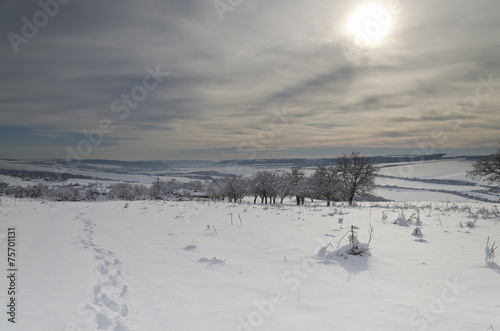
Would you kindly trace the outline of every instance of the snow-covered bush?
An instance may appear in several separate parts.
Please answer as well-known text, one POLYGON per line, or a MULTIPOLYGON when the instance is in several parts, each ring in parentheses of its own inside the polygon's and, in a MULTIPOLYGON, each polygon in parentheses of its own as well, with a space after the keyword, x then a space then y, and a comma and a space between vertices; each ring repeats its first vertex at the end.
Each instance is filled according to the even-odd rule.
POLYGON ((148 199, 149 195, 149 188, 144 185, 133 185, 133 195, 136 201, 137 200, 144 200, 148 199))
POLYGON ((473 221, 468 221, 466 224, 466 226, 470 229, 466 232, 469 232, 474 228, 476 227, 477 219, 473 221))
POLYGON ((388 216, 388 215, 387 211, 382 211, 382 222, 385 223, 387 222, 388 216))
POLYGON ((411 217, 407 219, 404 212, 402 211, 400 211, 398 216, 396 220, 392 223, 394 224, 402 226, 407 226, 411 225, 412 221, 411 217))
POLYGON ((50 192, 51 197, 58 201, 75 201, 79 200, 80 194, 77 188, 70 186, 63 186, 59 187, 54 187, 50 192))
POLYGON ((470 217, 478 219, 480 215, 483 219, 494 218, 498 217, 499 213, 498 209, 495 205, 491 210, 485 207, 481 207, 481 208, 477 210, 476 214, 472 214, 472 212, 470 217))
POLYGON ((423 226, 423 222, 421 221, 419 209, 417 209, 417 213, 415 223, 418 226, 416 227, 420 227, 423 226))
POLYGON ((8 196, 12 196, 16 198, 23 198, 28 197, 28 194, 26 189, 18 185, 14 186, 9 186, 4 189, 4 194, 8 196))
POLYGON ((357 232, 354 231, 354 226, 351 225, 351 233, 349 236, 349 245, 352 246, 345 251, 348 255, 355 255, 360 256, 371 255, 369 247, 369 243, 370 243, 373 230, 373 227, 371 230, 370 235, 370 239, 368 243, 368 244, 364 244, 359 241, 358 237, 357 232))
POLYGON ((423 234, 420 227, 418 226, 413 230, 412 235, 416 237, 421 238, 423 237, 423 234))
POLYGON ((162 200, 168 197, 173 195, 172 193, 176 190, 181 188, 181 184, 174 179, 172 179, 167 182, 161 181, 158 176, 156 181, 152 183, 151 187, 149 190, 149 195, 151 199, 156 200, 162 200))
POLYGON ((3 192, 9 185, 6 183, 2 181, 0 181, 0 193, 4 193, 3 192))
POLYGON ((94 201, 96 201, 100 195, 100 194, 99 190, 95 187, 89 187, 85 192, 85 200, 94 201))
POLYGON ((404 212, 405 211, 400 211, 398 216, 394 222, 392 223, 394 224, 402 226, 409 226, 413 224, 417 225, 418 226, 423 226, 423 222, 421 221, 420 216, 419 209, 417 209, 417 212, 412 214, 412 215, 407 218, 404 212))
POLYGON ((28 187, 26 188, 27 194, 28 197, 33 198, 39 198, 43 197, 46 193, 47 189, 44 185, 40 184, 36 184, 38 185, 28 187))
POLYGON ((341 238, 337 246, 338 250, 330 250, 331 244, 321 248, 316 255, 317 258, 322 259, 329 260, 333 255, 338 256, 347 259, 351 256, 361 256, 363 257, 372 255, 369 247, 371 240, 373 232, 373 228, 370 229, 370 237, 368 243, 360 243, 357 232, 354 231, 355 227, 351 224, 351 229, 341 238), (341 242, 347 235, 348 239, 348 244, 340 248, 338 248, 341 242))
POLYGON ((110 199, 125 200, 135 200, 135 198, 133 190, 133 185, 129 183, 116 183, 118 184, 111 185, 109 189, 108 196, 110 199))

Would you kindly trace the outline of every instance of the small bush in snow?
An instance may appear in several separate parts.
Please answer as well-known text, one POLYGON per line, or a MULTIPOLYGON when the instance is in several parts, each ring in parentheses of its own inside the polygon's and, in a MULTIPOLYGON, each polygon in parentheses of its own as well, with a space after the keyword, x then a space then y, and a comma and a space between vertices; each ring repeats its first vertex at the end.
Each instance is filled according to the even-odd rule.
MULTIPOLYGON (((369 243, 367 244, 360 243, 359 238, 358 240, 357 232, 354 231, 354 226, 351 225, 351 233, 349 236, 349 242, 351 246, 351 248, 346 251, 347 254, 360 256, 371 255, 369 247, 369 243)), ((370 234, 370 242, 371 240, 371 236, 373 231, 372 227, 370 234)))
POLYGON ((416 237, 421 238, 423 237, 423 234, 420 227, 418 226, 413 230, 412 235, 416 237))
POLYGON ((337 245, 336 251, 329 248, 332 247, 331 243, 321 248, 316 255, 317 258, 325 260, 330 260, 334 256, 338 256, 347 259, 351 256, 370 256, 371 254, 369 247, 372 238, 373 228, 370 228, 370 238, 367 244, 361 243, 358 238, 357 232, 353 231, 357 228, 351 225, 351 229, 342 237, 337 245), (342 241, 347 235, 349 244, 339 248, 338 247, 342 241))
POLYGON ((402 211, 400 211, 400 212, 397 219, 392 223, 395 224, 402 226, 409 226, 412 222, 411 217, 407 219, 406 218, 405 213, 402 211))
POLYGON ((423 226, 423 222, 421 221, 420 216, 419 209, 417 209, 417 212, 415 224, 418 226, 416 227, 420 227, 423 226))
POLYGON ((476 224, 477 220, 473 221, 468 221, 466 224, 466 226, 470 229, 466 232, 470 232, 471 229, 476 227, 476 224))
POLYGON ((354 232, 355 228, 352 224, 350 231, 346 233, 343 238, 348 235, 349 244, 339 249, 336 253, 337 256, 341 256, 347 259, 348 255, 363 256, 367 256, 372 255, 369 248, 369 244, 370 244, 373 231, 373 228, 371 228, 369 242, 366 244, 360 242, 357 233, 358 232, 354 232))
POLYGON ((215 226, 211 225, 208 225, 207 223, 206 227, 206 231, 214 230, 213 231, 213 233, 218 234, 216 229, 215 226))
POLYGON ((388 219, 388 216, 387 211, 382 211, 382 222, 386 223, 388 219))

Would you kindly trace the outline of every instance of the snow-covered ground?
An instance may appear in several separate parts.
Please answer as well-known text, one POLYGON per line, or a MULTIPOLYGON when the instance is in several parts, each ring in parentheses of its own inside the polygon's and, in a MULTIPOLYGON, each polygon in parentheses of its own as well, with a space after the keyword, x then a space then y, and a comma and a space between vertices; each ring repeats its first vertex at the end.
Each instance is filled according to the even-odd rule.
POLYGON ((471 180, 466 178, 466 171, 471 169, 473 161, 462 159, 442 159, 442 160, 418 162, 399 164, 386 164, 384 168, 380 171, 381 174, 399 177, 410 177, 437 179, 471 180))
POLYGON ((7 313, 9 278, 2 277, 0 295, 4 312, 0 325, 2 330, 374 330, 500 330, 500 268, 495 262, 485 263, 486 240, 500 242, 500 214, 496 204, 473 202, 413 202, 365 203, 352 207, 341 204, 328 208, 321 202, 307 202, 305 206, 296 206, 290 201, 283 205, 231 204, 226 202, 190 201, 87 202, 61 203, 4 198, 0 199, 1 268, 7 273, 7 228, 16 227, 16 324, 9 323, 7 313), (372 226, 371 256, 340 257, 335 253, 349 242, 347 234, 353 224, 361 242, 368 243, 372 226), (423 223, 423 238, 412 236, 418 215, 423 223), (406 227, 393 223, 400 215, 414 223, 406 227), (477 219, 476 227, 469 229, 466 224, 477 219))
MULTIPOLYGON (((500 330, 500 269, 498 260, 485 261, 487 240, 500 242, 500 204, 476 200, 498 201, 498 195, 487 191, 485 183, 474 184, 464 176, 472 163, 464 159, 382 165, 375 193, 394 202, 364 202, 352 207, 340 203, 328 208, 323 201, 307 202, 305 206, 297 206, 290 200, 283 204, 271 205, 254 204, 247 200, 240 204, 208 201, 137 201, 79 202, 69 203, 0 197, 0 265, 5 275, 0 282, 0 300, 4 309, 0 330, 148 330, 500 330), (338 256, 347 249, 350 226, 355 226, 359 241, 369 244, 371 256, 338 256), (15 248, 15 271, 8 271, 8 245, 15 248), (15 324, 8 321, 10 297, 15 298, 15 324), (422 223, 423 237, 412 236, 418 217, 422 223), (9 228, 15 228, 15 240, 9 234, 9 228)), ((153 181, 152 174, 132 173, 120 174, 104 167, 99 170, 71 169, 71 172, 108 179, 106 185, 124 180, 147 184, 153 181)), ((27 162, 0 160, 1 169, 50 171, 50 166, 27 162)), ((4 176, 0 179, 12 185, 33 185, 40 180, 24 181, 17 177, 4 176)), ((173 174, 212 171, 224 173, 224 169, 191 168, 182 170, 174 169, 173 174)), ((85 184, 94 180, 72 178, 71 183, 85 184)), ((249 175, 260 169, 248 167, 243 171, 249 175)), ((187 178, 164 175, 162 180, 187 178)))
POLYGON ((498 194, 490 191, 490 187, 484 182, 474 182, 469 178, 466 177, 466 172, 472 168, 472 161, 464 159, 444 159, 436 161, 429 161, 408 163, 390 164, 385 164, 380 168, 379 175, 376 180, 377 186, 376 194, 388 199, 398 201, 435 201, 464 202, 474 200, 498 202, 500 198, 498 194))

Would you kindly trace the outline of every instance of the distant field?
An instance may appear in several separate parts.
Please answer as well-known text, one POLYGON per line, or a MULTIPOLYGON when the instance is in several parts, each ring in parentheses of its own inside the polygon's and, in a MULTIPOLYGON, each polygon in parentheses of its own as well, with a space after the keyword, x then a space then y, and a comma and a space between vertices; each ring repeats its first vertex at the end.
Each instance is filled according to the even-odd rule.
MULTIPOLYGON (((62 161, 24 161, 0 160, 0 170, 37 171, 37 178, 27 181, 21 177, 9 176, 0 174, 0 180, 12 185, 30 186, 40 182, 49 185, 76 184, 87 185, 91 183, 99 182, 105 185, 109 185, 121 182, 129 182, 149 185, 155 181, 157 177, 165 181, 173 179, 183 182, 197 180, 204 182, 220 178, 230 173, 236 173, 248 176, 260 170, 287 171, 295 163, 280 164, 276 162, 262 162, 251 165, 236 166, 230 163, 219 164, 203 162, 166 163, 163 168, 158 168, 162 164, 158 161, 142 164, 148 168, 139 168, 141 163, 122 163, 114 161, 110 164, 103 162, 95 162, 70 167, 62 161), (78 177, 68 179, 65 183, 42 180, 38 178, 38 173, 51 172, 78 177)), ((491 191, 485 183, 476 183, 466 177, 466 171, 470 169, 473 157, 453 158, 440 157, 436 159, 414 162, 397 162, 379 163, 380 170, 379 175, 376 179, 377 187, 376 194, 384 198, 397 201, 475 201, 497 202, 500 198, 500 193, 491 191)), ((314 162, 309 161, 304 169, 307 175, 314 172, 314 162)))

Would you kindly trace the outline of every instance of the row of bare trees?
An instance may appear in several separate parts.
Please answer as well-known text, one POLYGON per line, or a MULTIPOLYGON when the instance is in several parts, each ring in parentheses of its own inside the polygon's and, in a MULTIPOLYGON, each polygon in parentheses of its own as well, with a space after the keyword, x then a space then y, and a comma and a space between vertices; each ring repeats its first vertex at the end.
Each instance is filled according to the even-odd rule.
POLYGON ((347 201, 352 204, 355 196, 370 195, 375 187, 375 177, 377 170, 374 159, 365 157, 353 152, 352 154, 339 157, 335 165, 318 165, 311 176, 307 176, 303 170, 294 167, 288 172, 273 172, 265 170, 259 171, 250 177, 231 175, 219 181, 215 181, 208 186, 207 192, 210 197, 216 199, 222 199, 227 198, 231 203, 240 201, 246 196, 252 196, 255 204, 259 198, 261 203, 276 203, 277 198, 282 203, 286 197, 294 197, 298 205, 303 204, 306 198, 326 200, 328 206, 334 201, 347 201))
POLYGON ((95 183, 87 186, 73 185, 50 187, 40 184, 31 187, 9 186, 0 182, 0 193, 21 198, 45 198, 60 201, 101 200, 105 199, 116 200, 159 200, 175 198, 190 198, 194 192, 206 191, 206 195, 213 199, 222 200, 227 199, 231 202, 241 202, 244 197, 253 197, 253 202, 270 203, 283 202, 286 197, 294 197, 298 206, 304 204, 305 198, 326 200, 328 206, 333 201, 348 201, 352 204, 355 196, 363 196, 370 195, 375 187, 374 177, 377 171, 374 159, 361 156, 358 152, 338 157, 336 165, 318 165, 311 176, 306 176, 305 172, 298 168, 293 168, 289 171, 276 172, 265 170, 259 171, 250 177, 231 175, 207 184, 199 181, 180 182, 173 179, 162 182, 159 178, 149 186, 129 183, 117 183, 104 188, 95 183))
MULTIPOLYGON (((241 201, 245 197, 253 197, 253 202, 270 203, 282 202, 286 197, 294 197, 298 205, 304 203, 305 198, 326 200, 328 206, 333 201, 348 201, 351 205, 356 196, 366 196, 371 194, 375 187, 375 176, 378 169, 373 158, 368 158, 354 152, 349 155, 339 157, 335 165, 318 165, 312 175, 308 177, 302 169, 294 168, 287 172, 260 171, 249 177, 230 175, 221 180, 205 183, 200 181, 180 182, 173 179, 163 182, 159 178, 150 186, 128 183, 119 183, 109 186, 105 190, 99 189, 98 183, 82 186, 75 184, 51 187, 41 184, 27 187, 13 186, 0 182, 0 195, 13 196, 17 198, 43 198, 61 201, 71 201, 107 199, 130 200, 189 198, 191 193, 205 191, 210 198, 219 200, 226 199, 233 202, 241 201)), ((500 184, 500 149, 497 153, 481 158, 472 165, 472 169, 467 172, 467 176, 476 180, 484 180, 498 188, 500 184)))

